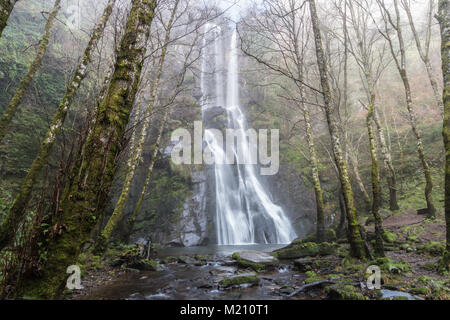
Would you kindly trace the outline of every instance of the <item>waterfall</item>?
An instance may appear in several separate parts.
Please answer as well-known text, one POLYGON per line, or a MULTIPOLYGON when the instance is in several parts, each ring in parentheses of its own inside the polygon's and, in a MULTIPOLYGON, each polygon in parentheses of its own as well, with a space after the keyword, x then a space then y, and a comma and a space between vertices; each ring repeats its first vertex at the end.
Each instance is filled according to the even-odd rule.
MULTIPOLYGON (((211 129, 205 129, 204 138, 215 160, 214 168, 216 203, 216 217, 217 239, 219 245, 276 244, 284 244, 289 243, 296 238, 296 234, 290 222, 282 208, 273 202, 257 175, 256 165, 240 163, 250 163, 248 158, 252 156, 252 150, 246 138, 238 140, 243 145, 237 146, 232 143, 234 157, 238 164, 233 165, 225 164, 226 152, 223 142, 218 140, 211 129)), ((227 128, 232 128, 238 131, 241 136, 246 137, 247 124, 245 116, 240 108, 239 95, 239 56, 237 44, 237 31, 233 32, 229 51, 227 72, 226 95, 224 91, 224 66, 225 56, 223 48, 223 40, 220 28, 209 24, 205 29, 204 48, 204 53, 202 65, 201 88, 203 97, 202 102, 203 113, 213 107, 222 107, 227 116, 227 128), (214 45, 208 45, 206 39, 211 32, 214 36, 213 41, 214 45)))

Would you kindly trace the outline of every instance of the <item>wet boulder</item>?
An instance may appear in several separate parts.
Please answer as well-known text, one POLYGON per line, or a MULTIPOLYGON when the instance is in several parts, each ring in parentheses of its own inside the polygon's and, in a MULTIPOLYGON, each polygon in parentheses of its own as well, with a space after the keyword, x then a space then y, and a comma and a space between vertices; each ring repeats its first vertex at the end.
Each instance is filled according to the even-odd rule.
POLYGON ((178 263, 183 264, 195 265, 197 262, 198 261, 194 258, 187 256, 182 256, 178 258, 178 263))
POLYGON ((256 251, 243 251, 234 253, 232 257, 236 260, 239 267, 246 268, 250 268, 258 272, 261 272, 269 269, 273 269, 278 264, 278 260, 273 256, 267 253, 256 251))
POLYGON ((321 242, 323 243, 307 242, 306 243, 300 242, 293 242, 292 244, 284 248, 275 251, 275 254, 278 259, 297 259, 307 257, 331 255, 335 253, 338 247, 335 243, 321 242))
POLYGON ((219 285, 223 287, 228 287, 242 285, 246 285, 244 284, 251 285, 258 285, 259 283, 259 279, 255 273, 249 273, 247 274, 242 274, 240 275, 227 278, 224 279, 219 282, 219 285))
POLYGON ((349 284, 341 283, 340 283, 333 285, 326 288, 327 294, 328 292, 327 298, 331 300, 369 300, 369 298, 364 296, 359 292, 356 289, 353 285, 349 284))
POLYGON ((297 270, 301 272, 306 272, 312 270, 312 267, 314 263, 315 259, 310 257, 305 257, 307 258, 301 258, 294 261, 294 265, 297 270))
POLYGON ((115 259, 112 261, 111 266, 116 267, 121 267, 125 269, 131 269, 143 271, 156 271, 161 267, 157 261, 144 258, 142 256, 139 248, 135 247, 128 250, 121 254, 115 259))

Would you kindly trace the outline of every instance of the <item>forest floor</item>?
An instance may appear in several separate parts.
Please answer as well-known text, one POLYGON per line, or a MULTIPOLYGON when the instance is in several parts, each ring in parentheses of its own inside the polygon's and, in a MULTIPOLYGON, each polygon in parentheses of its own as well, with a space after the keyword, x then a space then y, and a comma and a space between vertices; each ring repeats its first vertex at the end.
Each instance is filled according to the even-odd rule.
MULTIPOLYGON (((438 271, 439 259, 444 247, 445 228, 442 215, 431 221, 415 213, 407 212, 386 217, 383 223, 385 234, 386 257, 364 262, 350 258, 347 254, 349 247, 345 240, 341 239, 326 248, 333 248, 332 252, 317 252, 317 244, 304 240, 272 254, 279 258, 274 265, 241 260, 239 256, 217 255, 168 257, 151 260, 136 261, 121 263, 131 258, 136 250, 129 246, 110 250, 105 259, 87 254, 84 258, 82 283, 84 289, 66 293, 66 299, 224 299, 228 300, 251 299, 295 299, 299 300, 318 299, 410 299, 450 299, 450 278, 448 273, 443 273, 438 271), (367 267, 377 265, 381 271, 381 288, 373 290, 367 289, 367 267)), ((370 240, 373 226, 367 226, 366 230, 370 240)))

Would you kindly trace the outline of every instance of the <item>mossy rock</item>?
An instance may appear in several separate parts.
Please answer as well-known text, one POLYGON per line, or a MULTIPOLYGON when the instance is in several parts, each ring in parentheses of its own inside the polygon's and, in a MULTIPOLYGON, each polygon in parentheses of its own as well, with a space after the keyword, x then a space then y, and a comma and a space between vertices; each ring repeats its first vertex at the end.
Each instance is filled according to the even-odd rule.
POLYGON ((412 268, 410 264, 404 261, 394 262, 389 258, 388 257, 384 257, 382 258, 376 258, 378 259, 372 261, 370 265, 375 265, 379 266, 381 270, 388 273, 395 274, 403 274, 408 273, 412 271, 412 268))
POLYGON ((304 258, 296 259, 294 262, 294 266, 298 271, 303 272, 311 271, 312 270, 315 259, 308 257, 304 258))
POLYGON ((441 256, 444 254, 445 248, 445 244, 440 242, 438 242, 432 241, 422 246, 417 246, 418 253, 422 253, 427 254, 431 256, 441 256))
POLYGON ((401 245, 400 248, 405 251, 409 252, 413 252, 414 251, 414 247, 412 246, 410 245, 412 244, 406 243, 405 243, 401 245))
POLYGON ((197 260, 202 261, 206 261, 211 259, 212 257, 209 255, 195 255, 194 259, 195 258, 197 260))
POLYGON ((242 268, 248 268, 252 269, 257 272, 261 272, 275 268, 279 262, 275 257, 266 253, 259 252, 255 251, 243 251, 241 252, 237 252, 232 255, 232 258, 237 261, 238 266, 242 268))
POLYGON ((321 281, 325 279, 321 276, 312 271, 307 271, 306 274, 307 278, 304 281, 305 284, 309 284, 311 283, 321 281))
POLYGON ((359 259, 353 258, 349 256, 347 256, 342 259, 341 263, 341 267, 344 269, 346 274, 351 274, 360 273, 364 270, 364 266, 359 259))
POLYGON ((369 300, 369 298, 356 291, 355 287, 352 285, 345 284, 339 283, 341 284, 337 284, 330 286, 327 287, 326 290, 328 294, 327 298, 333 300, 369 300))
POLYGON ((241 275, 223 279, 219 283, 219 285, 223 287, 227 287, 245 284, 256 285, 260 284, 259 283, 259 279, 256 275, 252 274, 249 274, 245 275, 241 275))
POLYGON ((417 295, 422 295, 426 296, 431 294, 431 289, 427 287, 416 287, 418 288, 413 288, 408 291, 412 294, 417 295))
POLYGON ((183 264, 190 264, 194 265, 197 261, 195 259, 188 256, 182 256, 178 258, 178 263, 183 264))
MULTIPOLYGON (((324 231, 324 242, 335 242, 337 241, 337 237, 336 232, 333 228, 326 228, 324 231)), ((315 233, 313 233, 304 238, 299 238, 294 240, 291 244, 291 245, 295 245, 304 243, 313 242, 318 242, 317 237, 315 233)))
POLYGON ((384 230, 383 239, 386 242, 390 244, 395 243, 397 240, 397 235, 394 233, 387 230, 384 230))
POLYGON ((147 271, 157 271, 160 267, 159 263, 154 260, 144 259, 141 257, 139 248, 131 248, 114 260, 110 265, 114 267, 119 267, 136 270, 147 271))
POLYGON ((295 288, 291 286, 284 286, 279 289, 279 292, 283 294, 288 295, 294 292, 295 290, 295 288))
POLYGON ((128 264, 127 267, 143 271, 158 271, 160 267, 159 263, 157 261, 153 260, 145 259, 141 259, 132 264, 128 264))
POLYGON ((163 264, 169 264, 173 263, 178 262, 178 258, 176 257, 170 256, 168 257, 167 257, 162 260, 163 264))
POLYGON ((335 242, 337 239, 336 231, 335 230, 331 228, 327 228, 326 230, 325 228, 325 241, 328 242, 335 242))
POLYGON ((280 249, 275 252, 277 258, 282 259, 296 259, 305 257, 309 257, 330 255, 336 253, 337 247, 336 243, 332 243, 324 242, 319 244, 314 242, 307 242, 305 243, 299 243, 291 245, 285 248, 280 249))

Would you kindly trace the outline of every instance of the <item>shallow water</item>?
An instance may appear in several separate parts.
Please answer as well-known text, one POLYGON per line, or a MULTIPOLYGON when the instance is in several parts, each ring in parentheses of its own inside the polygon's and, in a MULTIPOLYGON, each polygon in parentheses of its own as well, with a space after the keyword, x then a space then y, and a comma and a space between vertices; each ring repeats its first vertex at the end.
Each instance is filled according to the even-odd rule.
POLYGON ((285 299, 287 295, 280 291, 283 287, 288 286, 296 287, 302 285, 304 276, 293 271, 291 265, 282 265, 278 268, 270 272, 259 274, 260 283, 255 286, 243 285, 231 288, 224 288, 219 285, 219 281, 225 278, 242 275, 250 270, 239 270, 230 257, 232 253, 245 250, 255 250, 268 252, 280 248, 284 245, 250 245, 248 246, 217 246, 165 249, 160 252, 159 258, 170 256, 181 256, 210 255, 206 265, 201 265, 174 263, 163 265, 160 271, 154 272, 125 273, 112 282, 91 291, 88 296, 82 297, 87 299, 130 300, 165 300, 169 299, 186 300, 207 300, 211 299, 224 300, 245 300, 249 299, 262 300, 272 300, 285 299))
POLYGON ((181 247, 167 248, 161 249, 158 253, 158 257, 164 258, 170 256, 197 255, 208 255, 227 256, 231 256, 235 252, 241 251, 250 250, 265 252, 271 252, 286 246, 286 244, 255 244, 251 245, 211 245, 207 246, 185 247, 181 247))

